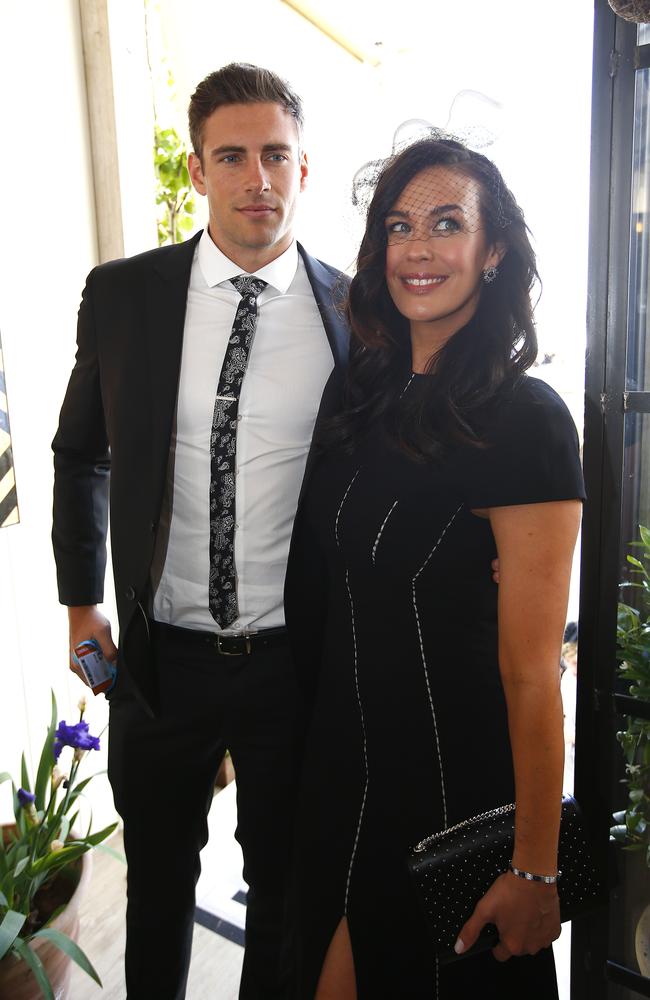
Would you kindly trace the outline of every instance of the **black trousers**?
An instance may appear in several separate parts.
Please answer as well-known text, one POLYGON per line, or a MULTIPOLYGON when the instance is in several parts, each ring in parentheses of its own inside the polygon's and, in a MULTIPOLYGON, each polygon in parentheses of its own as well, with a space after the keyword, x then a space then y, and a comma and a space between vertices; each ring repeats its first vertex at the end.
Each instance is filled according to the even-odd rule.
MULTIPOLYGON (((109 775, 117 809, 123 819, 128 872, 126 971, 128 1000, 182 1000, 185 994, 191 949, 196 884, 200 871, 199 852, 208 840, 207 814, 212 800, 215 776, 227 748, 236 768, 238 820, 236 835, 244 855, 244 876, 249 886, 246 925, 246 944, 240 992, 241 1000, 273 1000, 289 996, 291 947, 287 905, 288 875, 296 793, 295 761, 296 693, 294 672, 286 642, 256 649, 250 655, 220 656, 196 634, 154 625, 152 632, 153 661, 159 685, 160 713, 152 720, 137 703, 124 670, 110 698, 109 775)), ((219 969, 214 969, 214 997, 218 1000, 219 969)))

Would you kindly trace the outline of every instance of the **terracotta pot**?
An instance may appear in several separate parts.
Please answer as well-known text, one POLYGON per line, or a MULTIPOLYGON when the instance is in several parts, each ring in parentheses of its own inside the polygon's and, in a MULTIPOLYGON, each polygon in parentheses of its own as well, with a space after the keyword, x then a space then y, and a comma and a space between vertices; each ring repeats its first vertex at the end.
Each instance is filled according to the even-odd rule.
MULTIPOLYGON (((13 955, 7 955, 0 962, 0 997, 4 1000, 42 1000, 42 992, 29 968, 24 961, 16 959, 13 955)), ((31 947, 37 954, 44 966, 51 983, 56 1000, 69 1000, 69 982, 72 970, 72 961, 67 955, 49 941, 42 939, 34 942, 31 947)), ((71 896, 65 908, 50 925, 77 941, 79 933, 79 914, 80 904, 91 877, 92 865, 90 852, 86 852, 79 860, 80 876, 77 883, 71 878, 71 896)))

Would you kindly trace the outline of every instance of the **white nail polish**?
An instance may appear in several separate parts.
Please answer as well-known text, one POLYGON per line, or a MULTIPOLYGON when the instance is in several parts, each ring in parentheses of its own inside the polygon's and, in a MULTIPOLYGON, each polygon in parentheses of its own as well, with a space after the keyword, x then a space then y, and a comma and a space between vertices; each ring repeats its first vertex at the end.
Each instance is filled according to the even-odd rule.
POLYGON ((465 951, 465 946, 461 938, 459 937, 456 942, 454 946, 454 950, 456 954, 461 954, 465 951))

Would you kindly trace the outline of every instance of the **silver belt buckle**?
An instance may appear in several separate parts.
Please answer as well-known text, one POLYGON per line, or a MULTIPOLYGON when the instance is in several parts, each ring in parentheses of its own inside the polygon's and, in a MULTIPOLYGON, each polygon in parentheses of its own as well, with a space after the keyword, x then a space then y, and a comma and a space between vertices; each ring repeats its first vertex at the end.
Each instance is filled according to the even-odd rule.
POLYGON ((216 633, 216 638, 217 650, 220 655, 231 656, 238 656, 251 653, 251 639, 249 634, 245 634, 240 636, 227 636, 220 633, 216 633), (221 644, 222 640, 226 641, 229 639, 234 639, 238 640, 243 639, 245 640, 245 648, 240 652, 234 652, 224 649, 221 644))

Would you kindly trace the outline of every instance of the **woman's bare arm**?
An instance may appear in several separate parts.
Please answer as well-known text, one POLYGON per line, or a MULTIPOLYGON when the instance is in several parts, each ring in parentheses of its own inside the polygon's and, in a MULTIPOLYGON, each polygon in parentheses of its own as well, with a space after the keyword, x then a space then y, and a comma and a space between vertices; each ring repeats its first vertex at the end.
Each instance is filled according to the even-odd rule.
MULTIPOLYGON (((580 522, 581 504, 576 500, 493 508, 488 511, 499 557, 499 662, 507 706, 515 777, 516 819, 513 864, 520 869, 538 874, 555 874, 557 870, 557 848, 562 786, 563 756, 563 718, 559 684, 559 658, 566 613, 573 552, 580 522)), ((509 873, 499 878, 483 899, 459 935, 466 949, 470 947, 484 922, 494 922, 499 928, 501 942, 495 951, 496 957, 505 958, 512 954, 532 953, 549 944, 559 932, 559 912, 555 887, 526 882, 509 873)))

